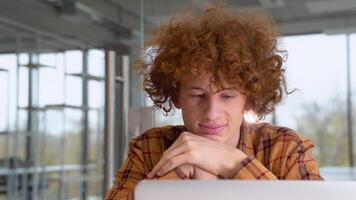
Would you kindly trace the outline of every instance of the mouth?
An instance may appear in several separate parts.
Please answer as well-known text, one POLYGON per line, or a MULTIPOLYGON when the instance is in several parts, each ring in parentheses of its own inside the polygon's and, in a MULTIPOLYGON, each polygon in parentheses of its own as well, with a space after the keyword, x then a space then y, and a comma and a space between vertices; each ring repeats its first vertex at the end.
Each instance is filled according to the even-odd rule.
POLYGON ((199 127, 201 130, 203 134, 212 135, 219 135, 222 131, 227 125, 226 124, 220 125, 204 124, 200 123, 199 126, 199 127))

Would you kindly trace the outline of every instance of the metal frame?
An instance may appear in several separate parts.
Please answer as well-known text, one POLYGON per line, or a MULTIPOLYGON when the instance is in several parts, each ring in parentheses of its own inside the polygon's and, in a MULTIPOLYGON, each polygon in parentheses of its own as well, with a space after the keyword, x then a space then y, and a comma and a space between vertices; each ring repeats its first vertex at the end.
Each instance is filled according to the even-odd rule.
MULTIPOLYGON (((98 162, 95 164, 87 164, 83 165, 83 157, 81 161, 81 165, 67 165, 64 163, 65 153, 63 152, 60 157, 60 164, 62 165, 56 166, 52 166, 48 167, 44 166, 38 168, 43 170, 38 172, 39 173, 46 174, 54 172, 59 172, 60 174, 58 178, 56 178, 59 182, 59 187, 60 187, 58 195, 58 199, 65 199, 65 181, 69 178, 63 174, 67 171, 78 171, 82 173, 82 178, 76 179, 81 183, 85 182, 94 178, 86 178, 86 174, 83 174, 83 172, 87 173, 89 169, 91 170, 100 169, 100 163, 98 162)), ((76 106, 64 104, 59 104, 57 105, 49 105, 40 108, 36 108, 36 110, 41 111, 47 113, 47 111, 51 111, 55 110, 65 112, 65 109, 70 109, 79 110, 83 112, 87 112, 92 110, 96 112, 100 120, 100 109, 92 108, 85 106, 76 106)), ((63 132, 62 137, 61 144, 61 148, 64 149, 65 145, 64 139, 66 134, 66 125, 65 127, 66 114, 62 113, 63 132)), ((99 176, 95 179, 99 180, 103 180, 102 176, 99 176)), ((46 113, 45 115, 44 124, 46 124, 46 113)), ((82 138, 84 134, 84 131, 82 131, 82 138)), ((98 123, 98 130, 100 129, 98 123)), ((82 194, 86 194, 84 191, 82 194)), ((82 196, 83 199, 86 196, 82 196)), ((46 133, 48 131, 43 131, 46 133)), ((82 148, 82 153, 83 155, 83 150, 82 148)), ((55 179, 50 179, 53 181, 55 179)), ((82 147, 83 148, 83 144, 82 147)))
MULTIPOLYGON (((5 141, 5 147, 4 145, 6 158, 5 161, 5 167, 9 168, 10 166, 10 160, 8 159, 10 154, 9 138, 10 130, 9 131, 10 125, 9 113, 10 91, 10 80, 9 71, 6 69, 0 68, 0 73, 5 73, 7 78, 8 85, 7 86, 7 96, 8 96, 6 104, 6 127, 4 132, 1 132, 1 135, 5 135, 6 136, 5 141)), ((11 187, 12 180, 11 176, 7 176, 6 181, 7 179, 7 182, 6 191, 10 191, 11 187)), ((7 193, 7 199, 10 196, 8 192, 7 193)))
POLYGON ((81 49, 89 48, 91 47, 86 45, 76 40, 64 38, 58 35, 45 31, 27 25, 11 19, 1 16, 0 17, 0 23, 6 24, 11 26, 14 27, 30 32, 42 35, 44 37, 52 38, 53 40, 57 41, 77 47, 81 49))
MULTIPOLYGON (((81 164, 86 167, 88 160, 88 121, 89 123, 88 114, 88 110, 84 110, 83 115, 83 125, 84 125, 82 133, 82 139, 81 160, 81 164)), ((82 84, 82 106, 87 107, 88 107, 88 82, 87 78, 88 74, 88 50, 84 50, 83 53, 83 70, 82 75, 83 73, 82 84)), ((80 199, 85 200, 87 191, 88 185, 87 181, 83 180, 82 182, 81 180, 80 193, 80 199)), ((87 175, 87 171, 84 167, 81 173, 82 177, 87 175)))
POLYGON ((112 187, 114 180, 114 173, 121 165, 126 157, 126 153, 128 148, 128 142, 129 138, 128 131, 128 121, 129 95, 129 59, 126 59, 127 56, 118 53, 114 51, 107 51, 106 56, 106 72, 105 117, 105 139, 106 146, 104 154, 105 158, 105 179, 103 189, 105 191, 112 187), (121 93, 117 93, 116 86, 120 86, 122 88, 121 93), (118 100, 122 103, 117 104, 118 100), (122 76, 118 76, 118 74, 122 74, 122 76))
POLYGON ((104 170, 104 178, 103 191, 105 191, 113 185, 114 175, 114 134, 115 114, 114 110, 115 106, 115 65, 116 67, 115 60, 115 51, 106 51, 105 56, 105 75, 106 79, 105 82, 105 113, 104 142, 106 145, 104 149, 103 155, 105 159, 104 170))
POLYGON ((123 162, 126 157, 126 156, 128 149, 129 136, 128 129, 128 120, 129 100, 129 68, 130 65, 129 60, 129 56, 127 55, 121 55, 122 59, 122 77, 124 81, 120 81, 116 80, 116 82, 121 82, 123 85, 123 90, 122 99, 123 97, 122 105, 123 113, 122 111, 123 135, 123 158, 121 162, 123 162))
POLYGON ((353 144, 353 124, 352 107, 352 103, 351 94, 352 96, 351 85, 351 57, 350 50, 351 52, 350 45, 350 34, 346 34, 346 53, 347 59, 346 73, 347 81, 347 107, 347 129, 348 143, 349 165, 350 167, 354 167, 354 163, 353 144))

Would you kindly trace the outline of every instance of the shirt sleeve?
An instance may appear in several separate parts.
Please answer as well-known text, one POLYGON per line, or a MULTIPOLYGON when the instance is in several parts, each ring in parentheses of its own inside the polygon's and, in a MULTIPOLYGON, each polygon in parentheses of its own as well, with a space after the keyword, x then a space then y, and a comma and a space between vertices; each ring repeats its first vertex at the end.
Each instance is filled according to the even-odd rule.
POLYGON ((118 199, 127 200, 132 200, 133 198, 132 196, 134 187, 140 180, 145 179, 146 175, 146 171, 144 163, 141 149, 137 146, 137 142, 131 141, 130 140, 128 156, 116 174, 114 186, 106 193, 105 198, 107 200, 114 200, 118 199))
MULTIPOLYGON (((147 178, 147 173, 148 175, 149 170, 146 165, 143 158, 143 154, 141 148, 137 144, 137 142, 131 141, 129 147, 129 151, 128 156, 119 170, 117 171, 114 186, 109 190, 107 192, 105 196, 105 200, 133 200, 133 195, 134 189, 138 182, 142 180, 147 178)), ((177 174, 173 170, 167 174, 163 176, 154 178, 157 179, 163 180, 172 179, 180 179, 177 174)))
POLYGON ((252 156, 246 158, 240 163, 240 167, 237 171, 233 177, 233 179, 265 180, 289 179, 300 180, 323 180, 319 173, 319 168, 316 162, 312 156, 313 145, 311 144, 299 144, 291 151, 281 152, 281 154, 275 157, 271 157, 269 162, 273 164, 271 169, 266 168, 259 160, 252 156), (272 169, 279 169, 274 172, 272 172, 272 169))
POLYGON ((320 174, 318 165, 316 161, 312 156, 313 144, 310 143, 310 145, 306 145, 305 144, 303 148, 297 148, 297 150, 292 153, 286 163, 285 172, 285 173, 281 175, 281 178, 286 179, 307 180, 323 180, 323 179, 320 174))
POLYGON ((240 168, 238 169, 236 173, 233 177, 233 179, 255 180, 260 180, 258 179, 265 180, 277 180, 277 177, 255 158, 252 156, 245 158, 240 164, 240 168))

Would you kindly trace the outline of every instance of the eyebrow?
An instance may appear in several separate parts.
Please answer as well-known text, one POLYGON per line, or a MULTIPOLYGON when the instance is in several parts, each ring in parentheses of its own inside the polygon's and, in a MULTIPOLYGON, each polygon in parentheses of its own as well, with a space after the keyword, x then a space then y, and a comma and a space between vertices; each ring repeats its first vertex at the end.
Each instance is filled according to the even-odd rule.
POLYGON ((190 89, 199 90, 206 90, 202 88, 197 86, 189 86, 187 87, 186 88, 186 89, 190 89))
MULTIPOLYGON (((201 90, 205 91, 205 89, 198 86, 190 86, 186 87, 186 89, 197 90, 201 90)), ((232 87, 228 87, 230 88, 224 88, 221 90, 217 92, 219 92, 227 90, 236 90, 236 88, 232 87)))

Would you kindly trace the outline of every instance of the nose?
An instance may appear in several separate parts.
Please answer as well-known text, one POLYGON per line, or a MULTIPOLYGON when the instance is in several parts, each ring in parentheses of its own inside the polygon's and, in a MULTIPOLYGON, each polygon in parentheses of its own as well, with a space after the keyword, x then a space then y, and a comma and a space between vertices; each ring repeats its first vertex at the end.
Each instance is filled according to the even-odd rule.
POLYGON ((212 97, 208 98, 207 97, 204 107, 204 114, 206 118, 210 120, 214 120, 218 118, 220 114, 220 106, 218 100, 212 97))

